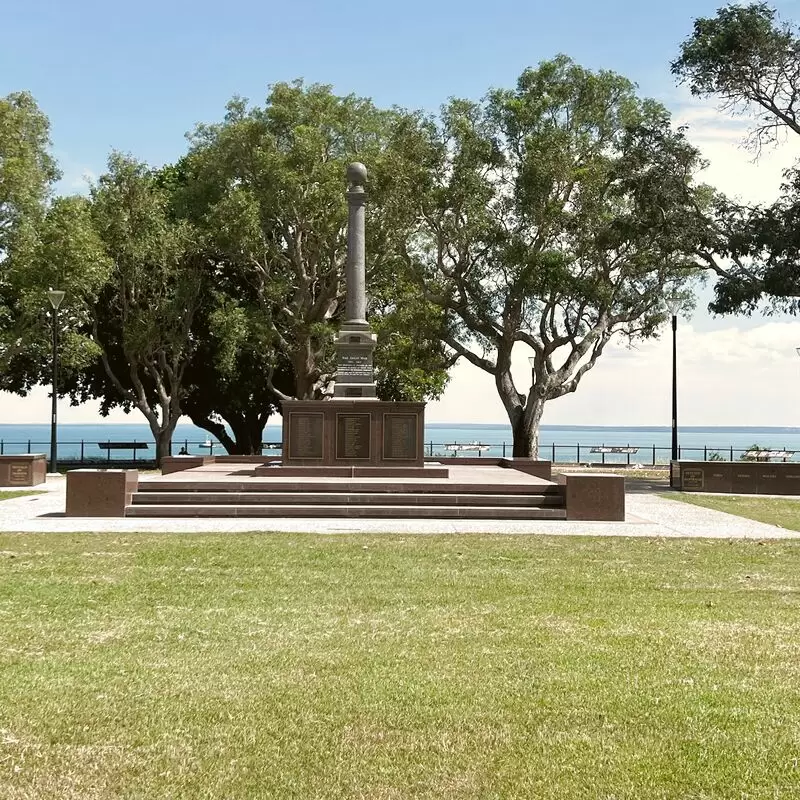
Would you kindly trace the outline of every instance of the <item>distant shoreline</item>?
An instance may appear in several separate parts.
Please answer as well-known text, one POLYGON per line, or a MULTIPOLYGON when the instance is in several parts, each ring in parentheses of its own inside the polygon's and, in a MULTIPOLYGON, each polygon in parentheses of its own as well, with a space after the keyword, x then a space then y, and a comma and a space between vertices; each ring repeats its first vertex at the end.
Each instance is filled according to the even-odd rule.
MULTIPOLYGON (((652 432, 661 433, 671 431, 670 425, 654 425, 629 426, 605 424, 542 424, 541 431, 581 431, 606 430, 620 432, 652 432)), ((800 426, 726 426, 704 425, 679 425, 680 432, 753 433, 765 433, 769 434, 784 433, 800 433, 800 426)), ((425 422, 426 428, 433 429, 485 429, 510 430, 510 423, 425 422)), ((138 427, 147 426, 146 420, 141 422, 127 422, 123 423, 109 422, 59 423, 59 429, 83 427, 105 426, 122 427, 138 427)), ((0 423, 3 428, 21 428, 49 430, 49 423, 0 423)), ((280 427, 279 423, 268 423, 267 427, 275 428, 280 427)), ((180 423, 179 427, 186 425, 192 426, 192 422, 180 423)))

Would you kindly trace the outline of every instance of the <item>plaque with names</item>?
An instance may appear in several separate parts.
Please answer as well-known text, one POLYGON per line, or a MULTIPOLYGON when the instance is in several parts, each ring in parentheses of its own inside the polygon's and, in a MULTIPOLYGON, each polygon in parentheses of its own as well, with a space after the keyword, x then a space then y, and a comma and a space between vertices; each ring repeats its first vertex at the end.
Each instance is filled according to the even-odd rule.
POLYGON ((290 459, 306 459, 321 460, 323 456, 323 413, 316 412, 299 413, 295 412, 290 414, 289 425, 289 433, 288 454, 290 459))
POLYGON ((683 469, 681 479, 682 489, 687 490, 702 490, 704 487, 704 473, 703 469, 696 468, 686 469, 683 469))
POLYGON ((371 455, 371 415, 367 413, 339 413, 337 417, 336 450, 336 460, 369 460, 371 455))
POLYGON ((20 464, 12 464, 10 466, 9 480, 10 484, 21 484, 26 485, 32 483, 32 466, 26 463, 20 464))
POLYGON ((414 414, 384 414, 383 423, 383 458, 389 460, 417 460, 418 425, 418 416, 414 414))

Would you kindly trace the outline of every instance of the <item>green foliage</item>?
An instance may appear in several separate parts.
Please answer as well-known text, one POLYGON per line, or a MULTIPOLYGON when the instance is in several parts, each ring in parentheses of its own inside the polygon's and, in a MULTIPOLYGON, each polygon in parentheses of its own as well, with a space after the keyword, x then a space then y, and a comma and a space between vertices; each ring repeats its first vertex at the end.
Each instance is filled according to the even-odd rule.
MULTIPOLYGON (((800 83, 800 39, 796 26, 780 20, 775 10, 764 3, 722 7, 714 17, 695 19, 693 34, 682 44, 679 58, 673 62, 672 72, 698 96, 718 98, 725 111, 750 114, 754 122, 747 142, 758 154, 763 146, 776 143, 788 133, 800 134, 797 88, 800 83)), ((713 207, 717 236, 703 249, 707 265, 719 275, 711 308, 716 313, 735 313, 750 314, 766 301, 768 309, 796 313, 800 299, 800 270, 798 266, 798 219, 800 215, 800 178, 796 167, 787 171, 780 197, 769 207, 753 207, 736 203, 719 196, 713 207)))
POLYGON ((53 182, 60 176, 50 152, 49 122, 46 116, 41 112, 30 94, 20 91, 0 99, 0 263, 11 256, 14 249, 23 250, 36 237, 36 227, 44 212, 44 204, 53 182))
POLYGON ((445 340, 453 352, 493 375, 514 431, 515 456, 531 455, 544 403, 573 391, 615 333, 632 340, 654 336, 665 317, 662 298, 670 293, 688 297, 687 284, 696 269, 695 251, 706 235, 706 224, 700 212, 708 193, 692 181, 702 163, 696 150, 671 126, 668 112, 654 101, 637 99, 632 83, 615 73, 587 71, 562 55, 522 74, 515 90, 494 90, 480 103, 454 99, 443 111, 441 136, 432 135, 429 148, 437 162, 424 195, 423 219, 408 259, 428 298, 446 312, 445 340), (518 343, 534 351, 533 385, 527 394, 517 389, 511 376, 511 353, 518 343))
POLYGON ((29 94, 21 92, 0 98, 0 389, 25 392, 32 383, 30 374, 38 362, 39 335, 45 321, 43 315, 47 301, 43 292, 37 296, 35 303, 26 302, 21 296, 31 296, 40 285, 34 255, 38 245, 38 238, 52 184, 60 176, 50 153, 49 122, 29 94))
POLYGON ((780 21, 775 10, 765 3, 754 3, 747 5, 733 5, 719 9, 715 17, 695 19, 692 35, 682 43, 679 58, 672 63, 672 73, 697 96, 719 98, 726 110, 753 113, 756 123, 751 142, 757 146, 775 141, 781 130, 788 129, 798 132, 796 87, 800 81, 800 41, 793 25, 780 21))
MULTIPOLYGON (((414 222, 413 178, 420 171, 416 156, 425 122, 414 114, 379 109, 370 101, 352 96, 340 97, 324 86, 297 83, 273 85, 265 106, 250 108, 241 98, 230 102, 225 120, 218 125, 200 126, 192 138, 192 149, 182 164, 183 186, 175 207, 203 229, 207 248, 214 252, 221 275, 253 285, 259 310, 265 321, 265 349, 275 353, 274 363, 289 363, 295 378, 290 396, 309 398, 322 396, 333 377, 332 338, 343 311, 347 211, 344 179, 347 163, 358 159, 370 164, 368 220, 369 285, 372 295, 382 298, 395 281, 399 244, 414 222)), ((422 369, 440 373, 429 378, 418 372, 390 378, 392 395, 430 396, 444 386, 444 361, 435 361, 436 339, 425 326, 416 331, 426 337, 431 349, 422 369)), ((380 313, 386 307, 382 299, 372 303, 371 314, 380 313)), ((403 301, 421 303, 421 298, 407 291, 403 301)))
POLYGON ((54 232, 51 251, 45 245, 40 256, 43 260, 54 254, 53 266, 66 289, 71 308, 70 329, 65 339, 65 360, 69 368, 71 348, 76 347, 85 358, 66 373, 64 387, 76 403, 91 397, 101 399, 101 414, 116 406, 139 410, 147 420, 157 444, 157 459, 168 453, 170 437, 182 412, 181 404, 186 392, 184 373, 194 351, 192 325, 205 284, 203 264, 198 254, 198 236, 189 223, 172 218, 169 194, 156 171, 130 157, 115 153, 109 158, 108 169, 93 188, 90 199, 67 198, 55 205, 48 216, 54 232))

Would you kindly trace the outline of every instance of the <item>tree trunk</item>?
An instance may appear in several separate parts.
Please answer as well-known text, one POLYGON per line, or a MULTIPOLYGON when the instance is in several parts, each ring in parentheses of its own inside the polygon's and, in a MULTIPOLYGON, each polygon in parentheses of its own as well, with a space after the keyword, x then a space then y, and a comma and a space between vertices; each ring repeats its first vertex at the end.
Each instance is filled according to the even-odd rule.
POLYGON ((226 414, 220 412, 223 417, 230 427, 233 435, 232 437, 223 423, 213 420, 208 417, 190 416, 194 425, 207 431, 215 437, 223 446, 229 455, 260 455, 264 429, 269 418, 269 414, 255 413, 248 413, 226 414))
POLYGON ((156 467, 159 468, 164 457, 171 455, 172 438, 176 426, 181 414, 179 413, 164 424, 159 421, 151 409, 146 413, 140 405, 140 409, 147 419, 156 445, 156 467))
POLYGON ((520 412, 512 422, 513 442, 513 456, 523 458, 539 458, 539 429, 545 403, 544 399, 534 396, 534 390, 532 386, 531 392, 532 400, 529 398, 524 410, 520 409, 520 412))
POLYGON ((262 449, 263 433, 268 417, 260 414, 245 414, 235 420, 228 420, 235 438, 236 454, 261 455, 262 449))
POLYGON ((172 434, 175 426, 173 425, 165 429, 159 430, 155 437, 156 447, 156 466, 160 467, 163 458, 171 455, 172 434))

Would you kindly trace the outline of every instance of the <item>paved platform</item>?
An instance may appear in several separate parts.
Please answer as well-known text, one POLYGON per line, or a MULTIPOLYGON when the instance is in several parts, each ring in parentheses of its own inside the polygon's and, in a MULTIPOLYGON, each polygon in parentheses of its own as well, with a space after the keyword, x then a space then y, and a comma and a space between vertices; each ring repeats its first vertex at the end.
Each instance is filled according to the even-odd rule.
MULTIPOLYGON (((68 518, 64 516, 66 482, 64 478, 48 479, 47 483, 35 488, 42 494, 0 502, 0 532, 43 532, 64 533, 87 532, 158 532, 169 533, 192 532, 309 532, 323 534, 353 533, 452 534, 478 533, 616 536, 742 538, 769 539, 800 538, 800 533, 669 499, 668 492, 640 492, 636 486, 626 495, 627 517, 626 522, 595 522, 484 520, 271 519, 263 521, 251 519, 147 519, 125 518, 68 518)), ((147 480, 161 480, 156 474, 142 476, 147 480)))

